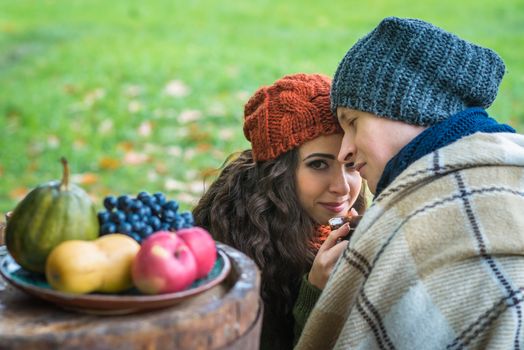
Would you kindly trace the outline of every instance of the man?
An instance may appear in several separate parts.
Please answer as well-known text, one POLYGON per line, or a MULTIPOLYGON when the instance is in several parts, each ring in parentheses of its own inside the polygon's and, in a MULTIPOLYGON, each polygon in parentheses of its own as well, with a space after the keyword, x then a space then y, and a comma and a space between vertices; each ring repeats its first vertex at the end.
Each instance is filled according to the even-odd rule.
POLYGON ((297 345, 297 349, 487 349, 521 349, 524 345, 524 312, 523 308, 524 264, 524 138, 507 125, 497 123, 485 111, 495 99, 505 68, 501 58, 491 50, 477 46, 424 21, 389 17, 350 49, 339 65, 332 84, 331 104, 345 133, 338 159, 352 162, 366 180, 375 197, 334 270, 304 329, 297 345))

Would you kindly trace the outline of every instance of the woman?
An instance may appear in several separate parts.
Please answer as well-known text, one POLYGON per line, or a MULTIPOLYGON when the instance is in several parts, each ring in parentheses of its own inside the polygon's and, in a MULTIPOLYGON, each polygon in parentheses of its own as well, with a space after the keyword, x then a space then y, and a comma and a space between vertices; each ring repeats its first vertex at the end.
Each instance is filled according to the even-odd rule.
POLYGON ((262 278, 261 294, 265 305, 261 344, 261 349, 287 349, 293 347, 294 327, 300 330, 326 281, 334 264, 347 244, 339 239, 350 232, 346 225, 330 234, 328 221, 331 217, 352 215, 365 209, 365 198, 362 192, 362 178, 350 165, 336 160, 341 145, 342 131, 330 109, 330 78, 317 74, 296 74, 283 77, 270 86, 259 88, 246 104, 244 114, 244 133, 253 148, 243 152, 226 166, 193 211, 195 224, 207 228, 216 239, 240 250, 253 259, 261 270, 262 278))

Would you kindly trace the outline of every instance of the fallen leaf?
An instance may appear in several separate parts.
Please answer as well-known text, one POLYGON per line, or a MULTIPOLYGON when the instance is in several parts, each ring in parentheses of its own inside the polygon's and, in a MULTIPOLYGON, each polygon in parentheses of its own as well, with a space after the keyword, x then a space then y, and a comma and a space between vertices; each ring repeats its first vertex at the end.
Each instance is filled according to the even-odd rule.
POLYGON ((29 189, 25 187, 19 187, 14 189, 9 192, 9 197, 14 200, 16 200, 18 201, 23 199, 29 191, 29 189))
POLYGON ((157 162, 155 165, 155 169, 158 174, 160 175, 164 175, 169 173, 169 169, 167 165, 163 162, 157 162))
POLYGON ((39 165, 37 161, 35 160, 31 160, 27 167, 27 171, 28 173, 32 173, 36 172, 39 168, 39 165))
POLYGON ((225 153, 222 150, 215 148, 214 147, 211 151, 211 155, 212 155, 214 159, 218 160, 223 161, 226 157, 225 153))
POLYGON ((195 124, 190 124, 188 132, 189 130, 188 138, 197 143, 203 143, 210 142, 211 136, 207 131, 203 131, 200 126, 195 124))
POLYGON ((85 140, 82 139, 78 139, 73 142, 73 148, 76 150, 80 150, 85 148, 86 144, 85 140))
POLYGON ((102 157, 99 162, 99 165, 101 169, 106 170, 114 170, 120 167, 120 161, 117 159, 109 157, 102 157))
POLYGON ((59 138, 55 135, 49 135, 47 138, 47 144, 49 148, 54 149, 58 148, 60 146, 60 142, 59 138))
POLYGON ((180 157, 182 154, 182 148, 178 146, 171 146, 166 149, 166 153, 171 156, 178 157, 180 157))
POLYGON ((149 121, 145 121, 141 123, 137 131, 138 135, 142 136, 143 137, 147 137, 151 135, 153 127, 152 123, 149 121))
POLYGON ((197 177, 198 173, 196 170, 189 169, 188 168, 184 174, 186 179, 195 179, 197 177))
POLYGON ((164 188, 168 191, 180 190, 184 190, 185 188, 185 183, 184 183, 172 178, 167 178, 164 183, 164 188))
POLYGON ((235 96, 239 101, 243 102, 247 102, 248 98, 250 97, 250 93, 246 91, 239 91, 235 93, 235 96))
POLYGON ((219 130, 218 134, 222 140, 231 140, 235 135, 235 131, 231 128, 224 128, 219 130))
POLYGON ((196 205, 199 199, 199 197, 188 193, 179 193, 177 196, 178 202, 186 204, 192 207, 196 205))
POLYGON ((204 184, 202 180, 198 180, 200 181, 193 181, 188 184, 188 187, 190 191, 194 194, 200 195, 203 194, 204 188, 204 184))
POLYGON ((190 89, 182 81, 178 80, 172 80, 165 86, 164 91, 165 94, 174 97, 183 97, 187 96, 190 92, 190 89))
POLYGON ((128 111, 131 113, 136 113, 142 110, 142 105, 140 102, 136 100, 133 100, 128 103, 128 111))
POLYGON ((215 102, 211 104, 207 110, 207 114, 209 115, 216 116, 223 116, 226 114, 226 110, 225 106, 221 103, 217 102, 215 102))
POLYGON ((211 149, 212 145, 208 143, 199 143, 196 147, 197 151, 201 152, 205 152, 211 149))
POLYGON ((33 158, 38 156, 43 152, 44 148, 44 144, 39 140, 38 141, 34 141, 30 142, 27 146, 27 152, 28 156, 33 158))
POLYGON ((134 144, 130 141, 124 141, 117 144, 117 149, 121 150, 125 152, 129 152, 133 150, 134 148, 134 144))
POLYGON ((71 95, 75 95, 78 91, 78 87, 72 84, 64 84, 63 88, 64 92, 71 95))
POLYGON ((126 85, 124 91, 124 95, 128 96, 129 97, 136 97, 140 95, 143 91, 143 89, 140 85, 128 84, 130 85, 126 85))
POLYGON ((196 153, 197 152, 193 149, 186 149, 185 153, 184 154, 184 159, 186 160, 190 160, 195 157, 196 153))
POLYGON ((149 156, 143 153, 135 152, 132 151, 125 154, 123 162, 127 165, 137 165, 142 164, 150 160, 149 156))
POLYGON ((180 113, 180 114, 178 118, 178 121, 182 123, 187 123, 199 120, 202 116, 202 112, 198 110, 185 110, 180 113))
POLYGON ((110 119, 104 119, 100 124, 98 128, 98 132, 102 134, 107 134, 112 131, 113 127, 113 121, 110 119))
POLYGON ((158 178, 159 176, 157 172, 153 169, 150 169, 147 174, 147 178, 149 182, 155 182, 158 178))
POLYGON ((188 128, 183 126, 179 126, 174 130, 173 135, 176 138, 182 138, 187 137, 188 134, 189 136, 189 130, 188 128))
POLYGON ((150 154, 154 153, 158 153, 162 151, 162 149, 159 145, 152 143, 146 143, 143 147, 145 153, 150 154))
POLYGON ((88 172, 89 173, 78 174, 74 174, 72 177, 72 181, 80 185, 91 185, 95 184, 99 181, 99 177, 98 175, 94 173, 88 172))
POLYGON ((104 89, 102 88, 98 88, 89 92, 84 96, 84 100, 83 101, 86 106, 91 106, 96 102, 104 98, 106 93, 104 89))

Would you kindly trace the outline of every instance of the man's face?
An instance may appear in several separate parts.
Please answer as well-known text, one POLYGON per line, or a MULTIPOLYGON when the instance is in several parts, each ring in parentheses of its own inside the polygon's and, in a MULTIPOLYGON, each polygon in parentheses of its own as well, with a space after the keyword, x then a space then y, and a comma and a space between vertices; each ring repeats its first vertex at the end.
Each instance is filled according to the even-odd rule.
POLYGON ((378 182, 388 161, 393 157, 406 145, 425 129, 427 128, 385 118, 379 117, 373 114, 343 107, 338 107, 337 112, 338 120, 344 131, 344 135, 340 151, 338 157, 338 161, 354 162, 356 168, 367 182, 369 188, 372 193, 375 193, 378 182))

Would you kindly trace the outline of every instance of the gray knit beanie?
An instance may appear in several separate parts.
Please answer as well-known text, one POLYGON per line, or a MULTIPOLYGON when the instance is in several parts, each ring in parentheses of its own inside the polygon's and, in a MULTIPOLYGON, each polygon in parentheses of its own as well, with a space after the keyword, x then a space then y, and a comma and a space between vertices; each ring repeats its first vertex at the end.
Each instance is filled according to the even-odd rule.
POLYGON ((505 72, 505 66, 502 60, 494 51, 470 43, 429 23, 420 20, 387 17, 376 28, 356 43, 347 53, 340 63, 334 76, 331 91, 331 107, 334 112, 337 107, 346 107, 375 114, 384 117, 412 124, 426 126, 435 124, 469 107, 479 107, 488 108, 496 97, 499 85, 505 72))

